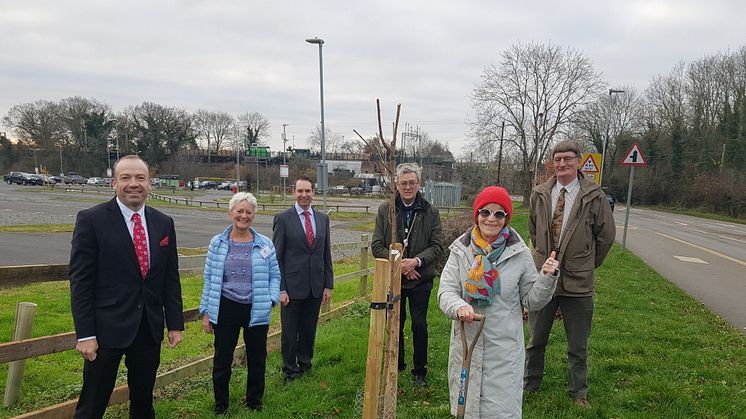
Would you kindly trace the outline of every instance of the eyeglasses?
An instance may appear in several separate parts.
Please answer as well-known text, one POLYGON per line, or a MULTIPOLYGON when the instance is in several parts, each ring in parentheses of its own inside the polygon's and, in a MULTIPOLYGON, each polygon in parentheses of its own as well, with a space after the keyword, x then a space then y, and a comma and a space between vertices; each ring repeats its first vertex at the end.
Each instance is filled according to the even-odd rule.
POLYGON ((576 159, 577 159, 577 156, 570 156, 566 157, 557 157, 553 159, 554 164, 558 164, 562 162, 563 161, 570 163, 576 159))
POLYGON ((484 218, 488 218, 493 215, 495 219, 500 220, 505 219, 507 215, 507 212, 501 210, 491 211, 489 209, 483 208, 479 210, 478 211, 479 216, 483 217, 484 218))
POLYGON ((411 188, 415 188, 418 184, 419 182, 414 180, 413 181, 403 182, 399 182, 399 186, 403 188, 409 187, 411 188))

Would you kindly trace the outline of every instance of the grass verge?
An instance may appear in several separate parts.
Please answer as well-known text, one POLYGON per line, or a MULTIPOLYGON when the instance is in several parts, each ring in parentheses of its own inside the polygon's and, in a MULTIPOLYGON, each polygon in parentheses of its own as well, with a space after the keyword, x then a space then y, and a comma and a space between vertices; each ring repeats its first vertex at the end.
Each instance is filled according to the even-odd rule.
POLYGON ((0 232, 21 233, 55 233, 72 232, 74 229, 74 224, 70 223, 64 223, 62 224, 32 224, 14 225, 0 226, 0 232))
MULTIPOLYGON (((562 326, 557 324, 551 336, 546 356, 546 373, 541 392, 527 396, 524 401, 524 418, 741 418, 746 410, 746 338, 708 310, 653 271, 638 258, 615 245, 603 267, 598 270, 598 291, 590 346, 589 395, 593 408, 587 411, 573 406, 566 394, 566 343, 562 326)), ((264 411, 250 417, 345 418, 360 417, 362 402, 369 319, 367 304, 359 303, 347 316, 318 328, 313 372, 287 386, 282 383, 279 352, 272 352, 268 359, 264 411)), ((400 375, 398 415, 403 418, 440 418, 449 416, 446 369, 450 323, 439 311, 433 291, 429 309, 429 387, 415 390, 409 372, 400 375)), ((0 417, 7 417, 73 397, 79 392, 82 363, 76 353, 66 352, 28 361, 23 403, 17 408, 0 408, 0 417)), ((72 330, 66 283, 48 283, 6 290, 0 300, 0 324, 12 325, 15 301, 32 300, 40 305, 33 335, 38 336, 72 330)), ((212 418, 212 395, 210 374, 205 372, 157 391, 156 414, 157 418, 212 418)), ((212 339, 200 331, 197 322, 187 326, 184 344, 175 350, 162 349, 162 369, 167 369, 212 352, 212 339)), ((240 407, 246 376, 245 367, 236 367, 231 382, 231 407, 228 417, 247 417, 247 412, 240 407)), ((201 287, 200 277, 183 278, 185 307, 195 307, 201 287)), ((355 281, 336 286, 334 301, 352 299, 359 285, 355 281)), ((127 406, 111 408, 108 418, 126 418, 127 406)), ((411 364, 411 334, 405 333, 406 360, 411 364)), ((336 265, 337 274, 356 269, 354 263, 336 265)), ((5 385, 7 366, 0 366, 0 387, 5 385)), ((11 338, 9 327, 0 330, 2 342, 11 338)), ((125 382, 122 371, 117 382, 125 382)))

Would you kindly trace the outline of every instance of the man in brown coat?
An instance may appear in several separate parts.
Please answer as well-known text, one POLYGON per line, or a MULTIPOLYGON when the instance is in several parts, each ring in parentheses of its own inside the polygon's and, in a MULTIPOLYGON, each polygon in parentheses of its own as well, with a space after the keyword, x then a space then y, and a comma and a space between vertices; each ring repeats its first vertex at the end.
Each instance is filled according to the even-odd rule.
POLYGON ((524 378, 524 392, 538 392, 543 377, 545 351, 557 307, 561 310, 568 343, 568 392, 575 403, 586 408, 591 407, 588 401, 587 366, 588 345, 593 314, 595 285, 594 271, 602 264, 615 239, 615 224, 607 198, 598 185, 587 179, 578 171, 580 152, 579 146, 573 141, 563 141, 556 145, 552 153, 555 175, 546 182, 535 187, 530 200, 529 234, 533 246, 536 265, 538 270, 552 250, 557 252, 556 258, 560 263, 558 283, 554 298, 540 311, 528 313, 528 325, 530 338, 526 351, 526 368, 524 378))

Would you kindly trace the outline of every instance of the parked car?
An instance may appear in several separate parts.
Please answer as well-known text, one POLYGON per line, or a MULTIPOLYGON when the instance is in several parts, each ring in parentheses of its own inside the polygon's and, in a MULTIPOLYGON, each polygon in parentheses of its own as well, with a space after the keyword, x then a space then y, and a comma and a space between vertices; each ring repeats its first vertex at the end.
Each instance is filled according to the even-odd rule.
POLYGON ((20 185, 23 184, 24 178, 24 172, 9 172, 4 178, 5 182, 10 185, 11 184, 16 183, 20 185))
POLYGON ((24 184, 33 185, 42 185, 44 184, 44 180, 42 176, 41 175, 33 174, 27 174, 26 179, 26 183, 24 184))
POLYGON ((200 184, 200 189, 216 189, 218 185, 217 182, 213 181, 202 181, 200 184))
POLYGON ((91 185, 96 185, 96 182, 98 182, 100 178, 96 177, 91 177, 87 179, 86 184, 91 185))
POLYGON ((216 189, 221 190, 231 190, 231 189, 235 184, 235 182, 225 181, 223 181, 223 182, 218 185, 217 185, 216 189))
POLYGON ((41 176, 44 183, 53 185, 57 183, 55 179, 53 179, 53 176, 45 175, 43 175, 41 176))
POLYGON ((351 188, 350 189, 350 195, 362 195, 364 192, 363 188, 359 187, 353 187, 351 188))
POLYGON ((98 178, 97 182, 95 184, 98 186, 111 186, 112 182, 112 178, 106 177, 104 178, 98 178))
POLYGON ((50 181, 54 181, 55 183, 62 184, 64 181, 63 177, 50 175, 48 178, 50 181))
POLYGON ((348 189, 346 186, 342 185, 338 185, 333 187, 329 189, 330 194, 335 195, 341 195, 346 194, 348 193, 348 189))
POLYGON ((613 213, 616 201, 613 195, 609 194, 606 195, 606 196, 612 211, 613 213))
POLYGON ((84 184, 87 182, 87 178, 84 177, 75 172, 69 172, 68 175, 64 176, 63 180, 65 184, 84 184))

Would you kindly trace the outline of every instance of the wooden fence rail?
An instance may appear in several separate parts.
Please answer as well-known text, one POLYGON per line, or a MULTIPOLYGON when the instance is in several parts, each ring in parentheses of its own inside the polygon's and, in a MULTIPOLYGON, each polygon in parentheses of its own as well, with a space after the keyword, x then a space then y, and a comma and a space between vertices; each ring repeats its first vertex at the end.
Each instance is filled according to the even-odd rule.
MULTIPOLYGON (((34 338, 0 344, 0 364, 20 360, 31 358, 74 349, 77 342, 74 331, 55 335, 34 338)), ((359 295, 355 300, 346 302, 331 311, 329 303, 323 306, 318 321, 328 321, 344 314, 356 300, 367 296, 367 277, 373 271, 367 267, 369 250, 369 242, 368 235, 362 234, 360 242, 331 245, 334 250, 359 250, 360 264, 361 269, 335 277, 335 284, 342 283, 356 279, 360 280, 359 295)), ((191 375, 211 369, 213 356, 208 356, 159 375, 156 380, 155 388, 159 388, 191 375)), ((73 399, 16 417, 17 418, 57 419, 73 417, 77 399, 73 399)), ((128 400, 128 390, 126 384, 115 388, 109 401, 110 405, 124 402, 128 400)), ((276 330, 268 336, 268 350, 278 347, 281 330, 276 330)), ((191 322, 199 320, 198 308, 183 311, 185 322, 191 322)), ((241 351, 237 350, 235 356, 239 358, 241 351)), ((244 345, 239 345, 236 349, 240 349, 244 345)))
MULTIPOLYGON (((67 281, 69 273, 69 264, 61 263, 62 264, 32 265, 4 266, 0 266, 0 288, 23 286, 34 283, 58 281, 67 281)), ((179 260, 180 268, 187 271, 201 269, 204 265, 204 255, 200 256, 180 256, 179 260)), ((361 242, 352 242, 350 243, 344 243, 332 244, 331 249, 333 252, 338 251, 358 251, 361 247, 361 242)))

